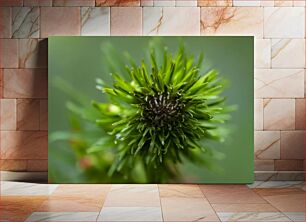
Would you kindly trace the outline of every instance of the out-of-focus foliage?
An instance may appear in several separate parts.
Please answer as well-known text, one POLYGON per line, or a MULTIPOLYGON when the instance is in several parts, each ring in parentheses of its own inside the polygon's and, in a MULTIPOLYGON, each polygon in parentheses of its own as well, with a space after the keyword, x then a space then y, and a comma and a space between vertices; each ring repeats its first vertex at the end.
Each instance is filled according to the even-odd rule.
POLYGON ((92 107, 87 106, 83 99, 73 87, 60 83, 61 88, 75 97, 75 102, 68 102, 67 107, 71 112, 71 132, 56 132, 50 136, 50 143, 62 140, 68 141, 75 152, 80 165, 89 181, 93 182, 114 183, 158 183, 179 181, 181 176, 177 166, 186 160, 198 165, 209 168, 213 167, 214 158, 217 156, 213 150, 205 145, 205 141, 212 140, 223 141, 227 133, 225 123, 230 117, 229 113, 233 109, 224 105, 225 97, 220 96, 224 89, 224 80, 215 69, 202 74, 200 69, 203 62, 202 54, 197 59, 189 55, 181 45, 175 54, 168 52, 167 47, 162 47, 157 53, 157 45, 153 42, 148 50, 150 61, 134 61, 129 54, 125 53, 125 64, 121 59, 114 57, 109 61, 114 70, 112 74, 113 84, 108 86, 103 80, 103 75, 97 81, 97 89, 108 96, 107 102, 92 101, 92 107))

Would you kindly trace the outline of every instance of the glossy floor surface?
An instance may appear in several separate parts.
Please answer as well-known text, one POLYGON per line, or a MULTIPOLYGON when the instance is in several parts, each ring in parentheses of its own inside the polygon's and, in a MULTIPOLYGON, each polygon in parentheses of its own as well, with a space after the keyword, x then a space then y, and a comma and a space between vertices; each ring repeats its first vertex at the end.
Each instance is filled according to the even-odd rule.
POLYGON ((305 221, 305 188, 302 182, 256 182, 251 185, 159 185, 154 184, 142 185, 91 185, 87 184, 75 185, 66 184, 56 185, 9 182, 1 181, 0 221, 132 221, 189 221, 261 221, 305 221))

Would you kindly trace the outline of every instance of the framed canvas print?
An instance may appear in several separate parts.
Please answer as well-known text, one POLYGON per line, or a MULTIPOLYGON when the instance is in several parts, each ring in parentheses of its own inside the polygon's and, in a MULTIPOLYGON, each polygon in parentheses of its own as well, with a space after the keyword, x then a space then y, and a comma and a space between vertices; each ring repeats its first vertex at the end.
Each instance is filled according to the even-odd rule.
POLYGON ((48 80, 49 88, 48 95, 49 149, 49 182, 54 183, 253 183, 254 129, 253 125, 254 87, 254 38, 248 36, 220 37, 48 37, 48 80))

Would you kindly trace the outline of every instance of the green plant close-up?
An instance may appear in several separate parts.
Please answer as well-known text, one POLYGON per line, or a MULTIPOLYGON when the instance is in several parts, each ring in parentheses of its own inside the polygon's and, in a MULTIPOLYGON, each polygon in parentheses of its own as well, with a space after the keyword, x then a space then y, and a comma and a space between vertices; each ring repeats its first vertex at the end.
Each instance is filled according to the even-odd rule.
POLYGON ((213 144, 224 144, 229 138, 232 133, 233 129, 229 123, 237 109, 236 103, 229 103, 224 92, 230 83, 217 69, 205 66, 206 56, 204 51, 195 54, 188 51, 183 41, 178 42, 176 50, 169 50, 167 45, 160 39, 153 39, 148 42, 148 46, 141 59, 136 58, 127 51, 121 51, 108 42, 103 45, 104 64, 109 66, 109 72, 98 74, 95 79, 90 79, 99 94, 92 98, 59 76, 52 80, 52 84, 60 91, 70 98, 65 102, 70 130, 53 130, 49 137, 49 149, 57 152, 56 157, 51 159, 48 163, 54 166, 59 163, 65 165, 70 161, 71 179, 61 178, 60 173, 50 170, 49 177, 51 182, 65 181, 72 182, 85 181, 91 183, 157 183, 192 182, 192 174, 189 179, 185 175, 186 163, 192 170, 192 166, 215 172, 224 170, 217 163, 226 157, 221 149, 215 149, 213 144), (67 144, 71 150, 60 151, 61 144, 67 144), (60 160, 67 154, 70 160, 60 160))

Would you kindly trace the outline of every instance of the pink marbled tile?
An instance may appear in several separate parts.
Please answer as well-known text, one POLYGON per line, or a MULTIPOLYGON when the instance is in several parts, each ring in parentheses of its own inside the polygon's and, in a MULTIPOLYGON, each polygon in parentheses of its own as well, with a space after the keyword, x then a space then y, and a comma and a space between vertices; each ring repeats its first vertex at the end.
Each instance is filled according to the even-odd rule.
POLYGON ((53 6, 95 6, 95 0, 53 0, 53 6))
POLYGON ((254 129, 257 130, 263 130, 263 100, 261 99, 255 99, 254 110, 254 129))
POLYGON ((27 160, 27 171, 42 172, 48 171, 48 161, 47 159, 45 160, 27 160))
POLYGON ((200 35, 200 9, 196 7, 145 7, 143 10, 143 34, 146 35, 200 35))
POLYGON ((306 100, 304 99, 296 99, 295 102, 295 129, 300 130, 306 129, 305 128, 305 104, 306 100))
POLYGON ((274 6, 277 7, 289 7, 293 6, 293 0, 274 0, 274 6))
POLYGON ((281 159, 304 159, 305 139, 305 131, 281 131, 281 159))
POLYGON ((27 170, 27 161, 25 160, 13 160, 9 159, 5 160, 6 159, 1 159, 0 162, 0 170, 5 171, 23 172, 27 170))
POLYGON ((301 7, 264 7, 264 37, 267 38, 304 38, 305 34, 305 10, 301 7))
POLYGON ((23 2, 23 0, 0 0, 0 7, 15 6, 22 6, 23 2))
POLYGON ((304 68, 305 66, 305 40, 303 39, 272 39, 272 62, 272 67, 275 68, 304 68))
POLYGON ((257 171, 273 171, 274 169, 274 160, 254 160, 254 170, 257 171))
POLYGON ((140 0, 96 0, 96 6, 140 6, 140 0))
POLYGON ((23 0, 24 2, 24 6, 52 6, 52 0, 23 0))
POLYGON ((255 67, 258 68, 270 68, 271 66, 271 40, 269 39, 256 39, 255 44, 255 67))
POLYGON ((140 7, 112 7, 111 10, 111 23, 110 27, 111 31, 111 35, 141 35, 142 33, 142 8, 140 7))
POLYGON ((0 39, 0 68, 18 68, 18 40, 12 39, 0 39))
POLYGON ((257 98, 303 98, 304 94, 304 86, 303 82, 304 78, 304 69, 257 69, 255 73, 255 94, 257 98))
POLYGON ((303 160, 275 160, 275 170, 278 171, 303 171, 304 167, 303 166, 303 160))
POLYGON ((80 35, 80 8, 78 7, 42 7, 41 10, 41 38, 45 38, 49 36, 58 35, 64 36, 71 35, 80 35))
POLYGON ((254 158, 257 159, 264 160, 279 159, 280 157, 280 132, 278 131, 255 131, 254 138, 254 158))
POLYGON ((294 129, 295 127, 295 100, 293 99, 264 99, 264 130, 287 130, 294 129))
POLYGON ((18 99, 17 102, 17 130, 39 130, 39 121, 40 105, 40 101, 35 99, 18 99))
POLYGON ((263 35, 263 9, 259 7, 201 7, 201 34, 204 35, 253 35, 258 38, 261 38, 263 35))
POLYGON ((36 159, 47 159, 47 146, 48 148, 47 140, 48 142, 47 136, 47 132, 39 131, 1 131, 1 156, 5 159, 33 159, 34 154, 36 159))
POLYGON ((40 130, 48 130, 48 100, 44 99, 45 100, 40 100, 40 121, 39 119, 40 130))
POLYGON ((0 7, 0 38, 10 38, 11 36, 11 8, 9 7, 0 7))
POLYGON ((261 6, 267 7, 272 6, 270 7, 274 6, 274 0, 261 0, 261 6))
POLYGON ((206 6, 206 7, 213 6, 222 6, 220 7, 232 6, 233 4, 233 0, 198 0, 198 6, 203 6, 201 7, 206 6))
POLYGON ((3 93, 5 98, 46 98, 48 89, 47 86, 47 69, 4 69, 4 89, 3 93))
POLYGON ((20 39, 19 42, 19 68, 46 68, 47 66, 47 40, 45 39, 41 40, 35 39, 20 39))
POLYGON ((0 102, 0 130, 16 130, 16 100, 14 99, 1 99, 0 102))
POLYGON ((3 69, 0 69, 0 100, 3 96, 3 69))

